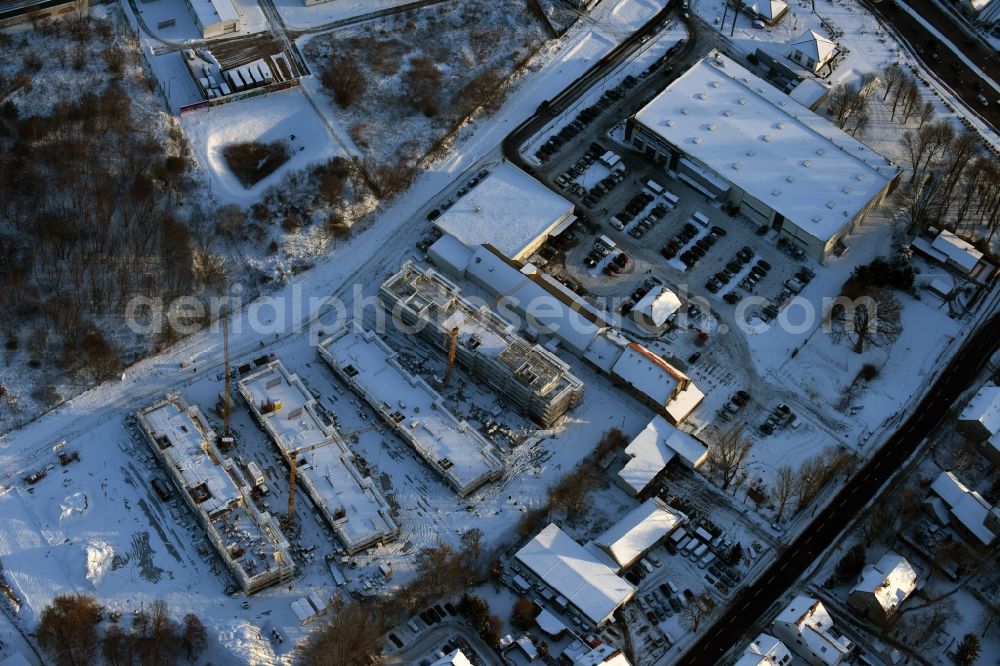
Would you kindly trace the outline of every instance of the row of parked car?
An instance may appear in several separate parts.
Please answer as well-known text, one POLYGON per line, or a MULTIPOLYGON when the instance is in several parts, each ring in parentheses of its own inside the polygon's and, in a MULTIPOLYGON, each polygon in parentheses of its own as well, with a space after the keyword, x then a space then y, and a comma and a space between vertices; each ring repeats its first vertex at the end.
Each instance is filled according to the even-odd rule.
POLYGON ((723 287, 740 271, 753 259, 754 253, 750 246, 745 246, 738 250, 732 259, 718 272, 711 277, 705 284, 706 289, 712 293, 716 293, 723 287))
POLYGON ((550 137, 535 153, 536 158, 543 163, 549 159, 559 151, 563 145, 583 131, 592 121, 598 117, 605 107, 594 105, 582 110, 577 114, 576 118, 550 137))
POLYGON ((744 390, 739 390, 734 393, 729 401, 718 410, 718 415, 726 421, 732 421, 738 412, 749 402, 750 398, 749 394, 744 390))
POLYGON ((770 301, 763 306, 761 312, 761 316, 765 321, 769 321, 775 318, 782 309, 788 304, 794 295, 800 293, 815 275, 811 269, 803 265, 795 274, 792 278, 785 280, 781 291, 775 299, 770 301))
POLYGON ((796 260, 801 260, 805 255, 804 250, 787 239, 782 237, 777 240, 777 247, 790 257, 796 260))
POLYGON ((782 403, 773 408, 759 428, 760 433, 765 436, 773 433, 776 429, 790 426, 796 429, 800 423, 787 404, 782 403))
MULTIPOLYGON (((456 195, 459 197, 463 196, 477 186, 490 173, 488 169, 483 169, 474 176, 456 191, 456 195)), ((451 197, 444 201, 436 208, 431 210, 426 217, 428 221, 432 221, 438 218, 442 213, 453 205, 454 201, 451 197)))
POLYGON ((612 252, 616 249, 617 245, 611 239, 607 239, 604 235, 594 239, 593 247, 585 258, 584 263, 587 268, 593 268, 612 252))

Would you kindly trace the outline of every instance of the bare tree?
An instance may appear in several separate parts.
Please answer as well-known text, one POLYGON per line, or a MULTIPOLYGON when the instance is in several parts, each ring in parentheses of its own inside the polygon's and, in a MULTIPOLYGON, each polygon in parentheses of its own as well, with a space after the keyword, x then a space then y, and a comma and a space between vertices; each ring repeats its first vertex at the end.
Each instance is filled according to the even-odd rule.
POLYGON ((332 603, 328 621, 312 638, 302 651, 302 661, 313 666, 352 666, 369 662, 378 652, 382 630, 374 621, 371 615, 356 601, 345 602, 338 596, 332 603))
POLYGON ((948 120, 942 120, 923 126, 915 132, 908 130, 903 134, 903 145, 909 159, 912 171, 911 180, 915 180, 922 174, 938 159, 944 155, 954 138, 954 130, 948 120))
POLYGON ((902 118, 902 122, 906 124, 921 98, 920 87, 915 78, 909 78, 906 85, 902 90, 903 99, 902 118))
POLYGON ((205 649, 207 645, 207 631, 197 615, 189 613, 183 618, 183 626, 180 641, 180 646, 184 653, 185 657, 188 661, 193 663, 205 649))
POLYGON ((326 88, 330 90, 337 105, 343 108, 350 107, 359 101, 367 88, 367 79, 359 61, 345 57, 337 57, 330 60, 320 74, 321 81, 326 88))
POLYGON ((409 67, 404 73, 402 77, 404 85, 409 95, 411 103, 415 109, 426 116, 431 117, 437 114, 438 96, 441 88, 442 76, 441 72, 430 58, 425 56, 420 56, 411 59, 409 67))
POLYGON ((894 196, 895 202, 900 210, 900 218, 907 222, 907 233, 914 234, 920 234, 935 219, 933 215, 941 189, 942 179, 935 173, 929 173, 914 181, 908 181, 898 188, 894 196))
POLYGON ((883 288, 873 288, 852 298, 839 299, 833 309, 838 311, 836 324, 832 330, 834 340, 845 338, 851 339, 853 351, 858 354, 871 347, 884 347, 892 343, 902 331, 901 315, 903 306, 892 292, 883 288))
POLYGON ((703 621, 711 614, 715 607, 715 602, 707 592, 703 591, 692 599, 680 612, 681 621, 684 627, 693 633, 698 631, 701 626, 703 621))
POLYGON ((772 490, 772 496, 776 504, 777 515, 776 516, 776 521, 781 521, 788 502, 793 497, 795 490, 795 474, 791 467, 786 465, 781 467, 777 471, 777 477, 772 490))
POLYGON ((737 427, 722 435, 719 440, 711 445, 708 452, 708 461, 712 468, 722 475, 722 489, 727 490, 743 469, 745 465, 747 455, 750 449, 750 444, 743 434, 742 427, 737 427))
POLYGON ((467 530, 462 535, 461 540, 463 549, 462 554, 463 564, 472 571, 476 572, 480 572, 482 553, 482 540, 483 534, 481 529, 473 527, 467 530))
POLYGON ((940 205, 936 213, 938 219, 944 219, 947 215, 953 200, 952 196, 965 170, 974 159, 981 151, 981 140, 977 133, 966 130, 957 135, 949 144, 947 152, 943 156, 941 167, 941 174, 943 179, 941 195, 938 199, 940 205))
POLYGON ((933 103, 928 101, 924 104, 919 113, 919 123, 918 128, 923 127, 926 123, 932 119, 935 114, 935 109, 933 103))
POLYGON ((883 97, 883 102, 902 81, 905 75, 901 67, 896 63, 890 63, 883 68, 881 74, 881 78, 885 89, 885 93, 883 97))

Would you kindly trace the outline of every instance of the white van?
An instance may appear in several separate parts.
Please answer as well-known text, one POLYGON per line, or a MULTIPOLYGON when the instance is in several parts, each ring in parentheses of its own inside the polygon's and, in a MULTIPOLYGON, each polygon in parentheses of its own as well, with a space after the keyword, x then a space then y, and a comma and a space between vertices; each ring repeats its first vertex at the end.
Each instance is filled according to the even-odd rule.
POLYGON ((709 218, 699 211, 695 211, 691 216, 691 219, 700 225, 704 227, 708 227, 710 223, 709 218))
POLYGON ((645 569, 647 573, 653 573, 654 570, 651 564, 645 559, 641 559, 640 562, 641 566, 645 569))
POLYGON ((605 235, 598 236, 597 242, 603 245, 609 252, 614 250, 617 246, 615 242, 611 239, 605 235))
POLYGON ((654 180, 651 179, 646 182, 646 188, 650 190, 654 196, 659 196, 665 192, 665 188, 654 180))
POLYGON ((678 196, 668 191, 664 191, 661 196, 667 204, 675 208, 679 205, 680 200, 678 196))
POLYGON ((613 227, 619 230, 623 230, 625 226, 623 222, 616 216, 612 216, 609 220, 609 224, 613 227))

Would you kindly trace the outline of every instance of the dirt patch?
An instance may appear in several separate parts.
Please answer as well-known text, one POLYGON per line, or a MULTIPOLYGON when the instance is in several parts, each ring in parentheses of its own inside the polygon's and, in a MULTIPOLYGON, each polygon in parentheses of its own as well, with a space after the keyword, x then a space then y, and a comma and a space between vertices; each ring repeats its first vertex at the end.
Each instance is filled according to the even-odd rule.
POLYGON ((232 144, 223 148, 223 155, 230 169, 244 187, 251 187, 272 173, 289 159, 291 154, 288 146, 283 140, 271 143, 251 142, 232 144))

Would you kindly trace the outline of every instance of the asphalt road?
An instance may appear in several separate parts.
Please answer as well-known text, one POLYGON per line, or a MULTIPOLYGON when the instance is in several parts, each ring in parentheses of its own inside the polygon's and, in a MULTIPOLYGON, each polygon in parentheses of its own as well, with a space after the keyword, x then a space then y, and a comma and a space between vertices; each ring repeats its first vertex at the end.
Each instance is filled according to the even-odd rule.
MULTIPOLYGON (((917 20, 890 1, 861 0, 862 5, 874 13, 881 23, 892 29, 909 44, 923 64, 945 82, 959 98, 996 132, 1000 132, 1000 95, 960 58, 945 45, 932 49, 935 40, 917 20), (976 99, 981 93, 988 99, 988 106, 984 106, 976 99)), ((980 41, 972 38, 952 21, 952 17, 930 0, 906 0, 907 4, 940 32, 971 61, 979 67, 995 82, 1000 82, 1000 55, 994 54, 980 41)))
POLYGON ((945 417, 955 400, 970 384, 989 358, 1000 346, 1000 314, 994 314, 968 339, 924 397, 910 419, 906 421, 865 466, 860 469, 830 503, 801 534, 752 585, 742 590, 730 604, 726 611, 676 663, 690 665, 715 663, 768 609, 803 573, 833 541, 842 530, 878 492, 886 480, 899 469, 902 463, 945 417))

